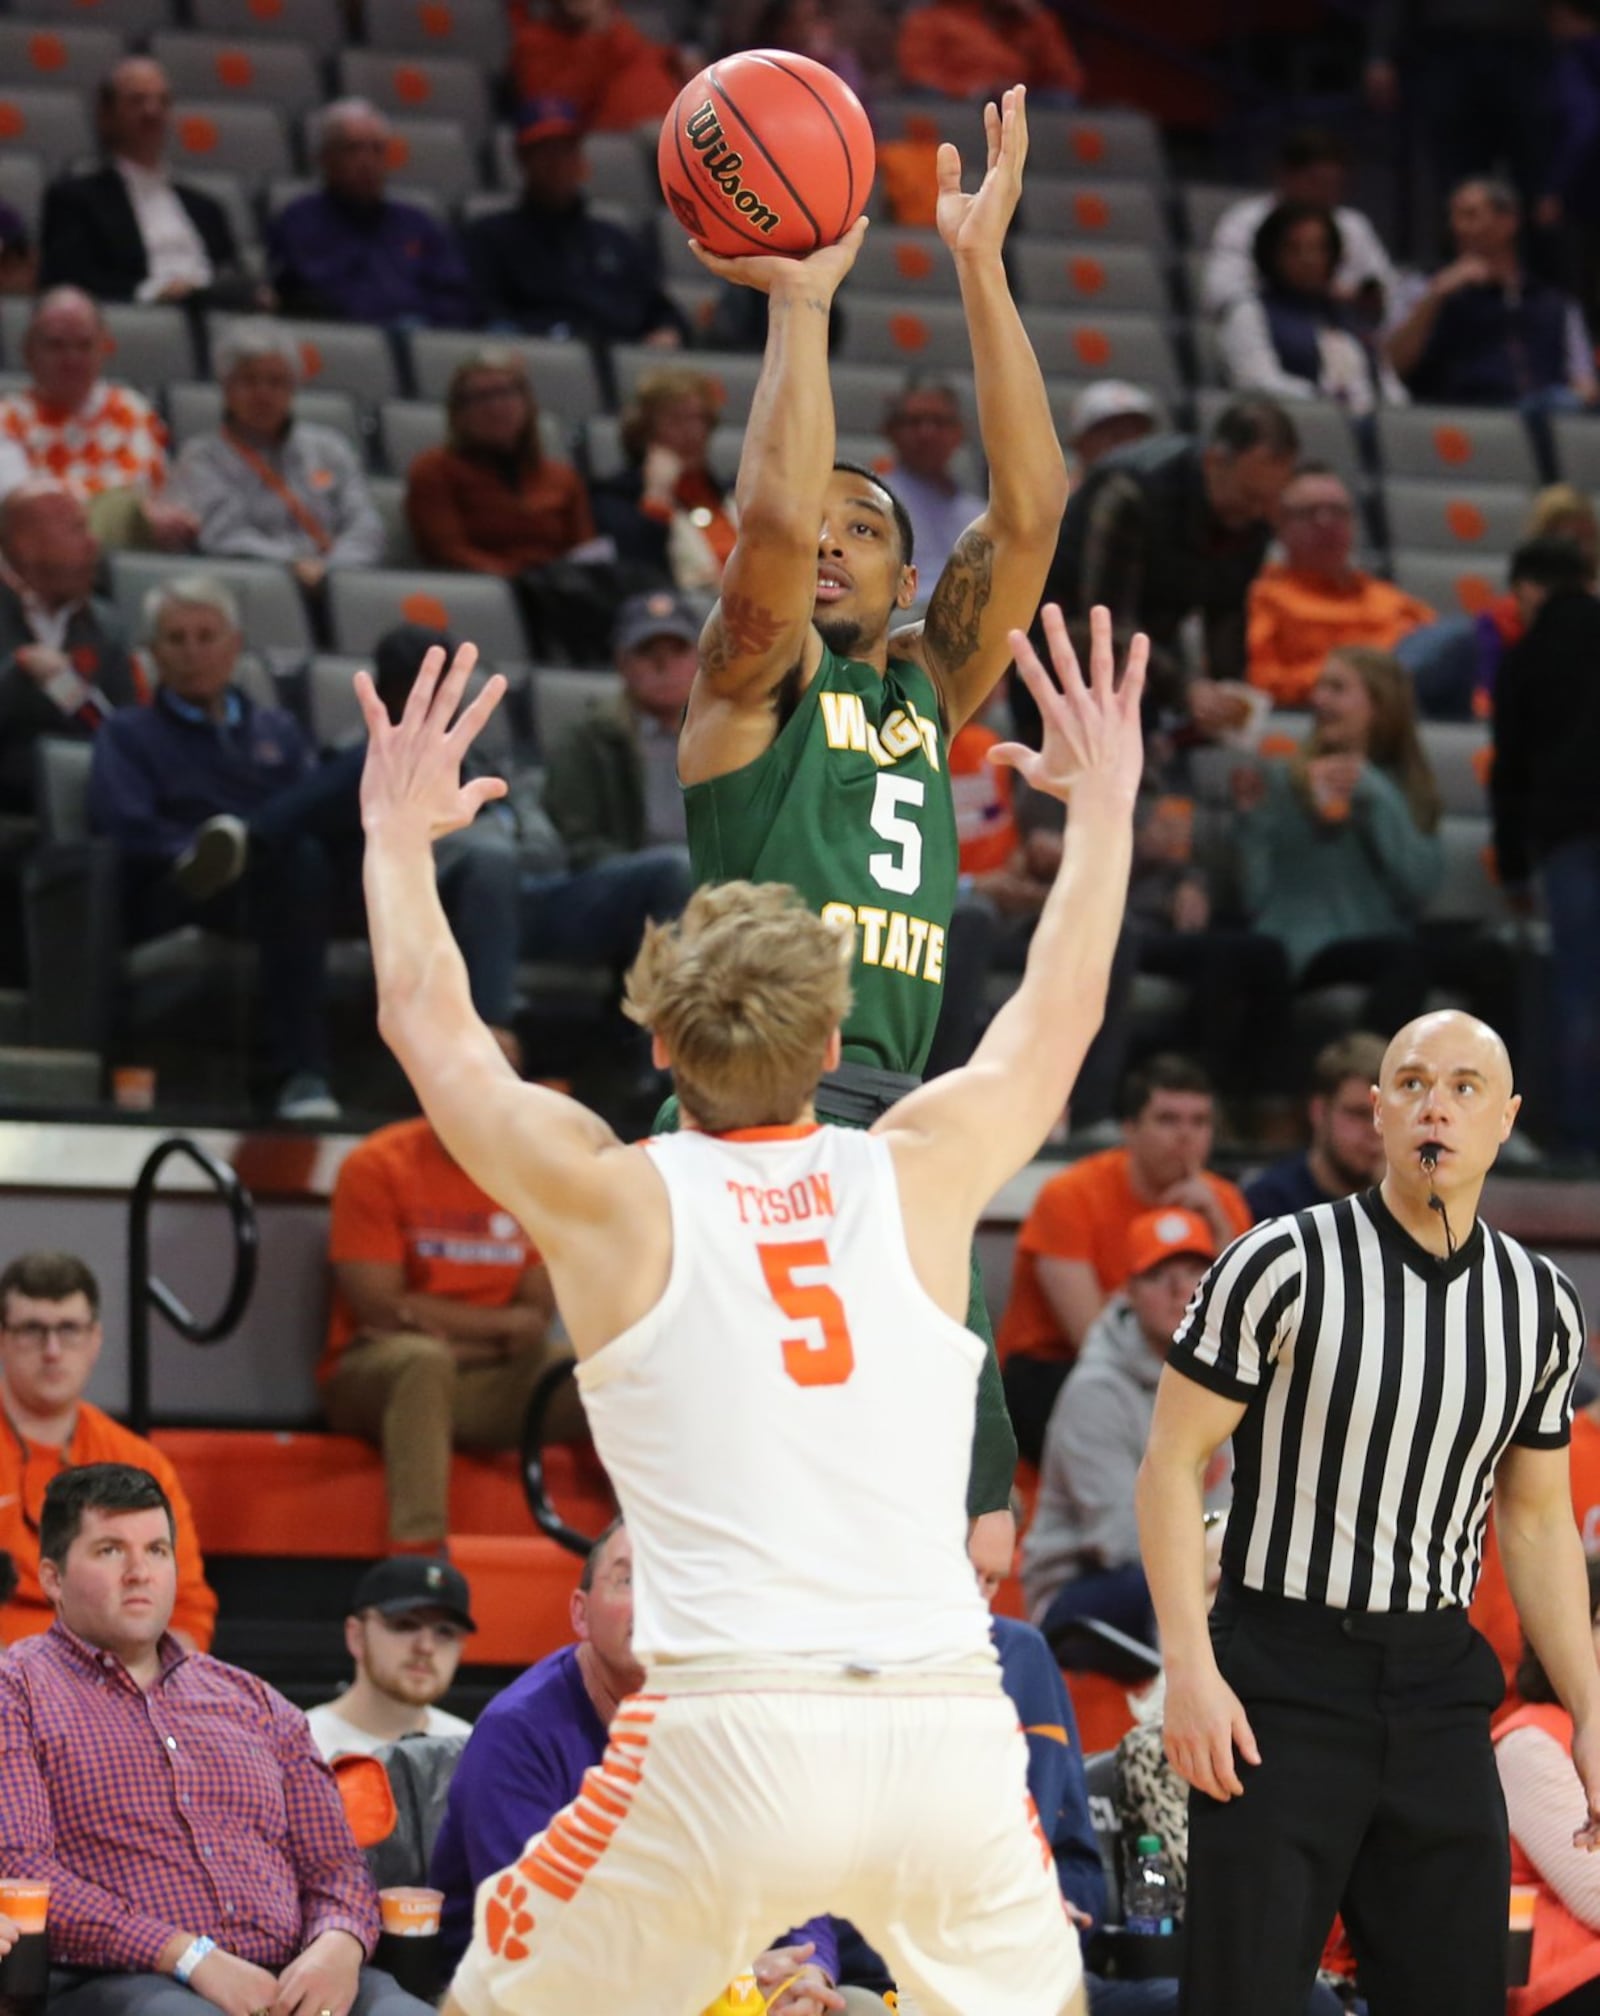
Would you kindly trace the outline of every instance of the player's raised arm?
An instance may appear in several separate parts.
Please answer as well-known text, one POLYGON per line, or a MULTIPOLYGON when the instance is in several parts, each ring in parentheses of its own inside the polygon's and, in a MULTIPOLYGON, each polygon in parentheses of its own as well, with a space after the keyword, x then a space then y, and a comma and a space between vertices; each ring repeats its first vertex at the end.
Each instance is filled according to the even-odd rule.
POLYGON ((1042 751, 1005 743, 990 758, 1015 768, 1033 788, 1064 800, 1069 807, 1062 861, 1033 936, 1022 984, 995 1018, 967 1066, 934 1079, 895 1105, 872 1130, 890 1137, 910 1217, 922 1199, 943 1215, 950 1236, 965 1235, 993 1194, 1032 1158, 1059 1117, 1104 1010, 1112 960, 1122 923, 1131 858, 1133 811, 1143 762, 1139 712, 1149 640, 1135 636, 1120 684, 1116 681, 1110 612, 1093 610, 1090 677, 1081 674, 1059 608, 1048 605, 1043 620, 1059 686, 1018 631, 1008 643, 1044 719, 1042 751))
POLYGON ((427 653, 399 723, 391 723, 367 672, 357 674, 356 687, 369 737, 360 795, 365 840, 364 886, 378 997, 378 1024, 449 1152, 482 1188, 513 1212, 543 1249, 550 1243, 553 1205, 579 1211, 603 1151, 618 1144, 605 1123, 574 1100, 519 1080, 471 1000, 467 974, 437 893, 433 841, 470 823, 482 806, 506 792, 498 778, 461 783, 460 762, 506 689, 498 674, 452 723, 478 654, 469 643, 458 650, 446 673, 443 650, 427 653))
POLYGON ((1069 484, 1041 371, 1010 290, 1001 251, 1019 200, 1027 141, 1025 91, 1018 85, 985 109, 988 155, 985 175, 976 195, 962 195, 960 155, 948 142, 939 149, 937 227, 954 255, 972 350, 979 429, 989 472, 988 508, 959 539, 929 601, 921 638, 922 659, 941 690, 952 732, 976 712, 1012 659, 1007 633, 1031 626, 1055 551, 1069 484))
POLYGON ((828 369, 828 335, 834 294, 850 270, 867 227, 863 217, 839 243, 798 259, 762 254, 732 259, 718 258, 695 245, 700 262, 720 277, 767 294, 769 330, 742 448, 736 485, 737 541, 724 569, 720 600, 702 635, 700 668, 689 710, 690 729, 709 703, 764 709, 773 690, 798 665, 814 670, 821 646, 811 626, 815 597, 819 539, 835 448, 835 423, 828 369))

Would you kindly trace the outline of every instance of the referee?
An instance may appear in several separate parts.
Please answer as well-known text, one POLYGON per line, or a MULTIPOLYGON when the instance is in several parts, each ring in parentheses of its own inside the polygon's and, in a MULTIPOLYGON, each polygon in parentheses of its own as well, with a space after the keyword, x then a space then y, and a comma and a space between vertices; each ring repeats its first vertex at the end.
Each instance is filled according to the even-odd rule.
POLYGON ((1166 1755, 1192 1788, 1183 2016, 1300 2016, 1333 1915, 1342 1909, 1372 2016, 1505 2016, 1509 1859, 1506 1821, 1488 1731, 1503 1688, 1496 1658, 1467 1620, 1492 1496, 1509 1585, 1527 1635, 1574 1720, 1572 1815, 1578 1845, 1600 1846, 1600 1676, 1590 1624, 1584 1558, 1571 1507, 1566 1446, 1585 1327, 1575 1290, 1558 1269, 1476 1218, 1483 1182, 1518 1112, 1505 1045, 1488 1026, 1455 1012, 1421 1017, 1392 1040, 1373 1099, 1387 1166, 1379 1189, 1256 1226, 1219 1257, 1195 1294, 1164 1371, 1137 1493, 1142 1549, 1166 1658, 1166 1755), (1208 1626, 1203 1589, 1202 1475, 1213 1452, 1232 1436, 1236 1476, 1219 1592, 1208 1626))

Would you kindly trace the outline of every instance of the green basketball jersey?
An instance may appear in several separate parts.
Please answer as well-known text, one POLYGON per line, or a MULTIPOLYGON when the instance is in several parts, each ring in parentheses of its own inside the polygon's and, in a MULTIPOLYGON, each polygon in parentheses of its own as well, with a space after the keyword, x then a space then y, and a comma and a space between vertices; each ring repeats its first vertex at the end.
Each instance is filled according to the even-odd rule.
POLYGON ((845 1056, 879 1068, 920 1075, 931 1045, 941 1001, 946 937, 958 887, 958 840, 937 692, 929 675, 911 660, 891 659, 885 674, 824 647, 819 669, 770 747, 747 767, 685 788, 689 844, 696 881, 788 882, 817 913, 850 924, 857 934, 852 1007, 843 1029, 845 1056))

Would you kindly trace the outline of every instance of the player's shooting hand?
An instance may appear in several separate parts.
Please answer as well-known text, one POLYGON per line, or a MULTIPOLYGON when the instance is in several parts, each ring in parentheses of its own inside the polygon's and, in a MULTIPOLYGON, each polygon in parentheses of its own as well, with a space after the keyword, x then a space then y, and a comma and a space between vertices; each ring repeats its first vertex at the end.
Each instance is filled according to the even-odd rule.
POLYGON ((851 269, 869 228, 864 214, 840 241, 801 257, 763 253, 731 258, 712 253, 692 237, 689 242, 693 254, 706 269, 723 280, 772 295, 788 293, 829 302, 851 269))
POLYGON ((958 149, 948 141, 939 146, 936 159, 938 190, 935 222, 945 244, 959 257, 990 253, 998 256, 1019 202, 1028 141, 1024 86, 1018 85, 1003 92, 999 105, 989 101, 984 108, 987 157, 984 177, 975 195, 961 193, 962 166, 958 149))
POLYGON ((1222 1802, 1241 1795, 1245 1789, 1235 1762, 1235 1749, 1248 1764, 1258 1765, 1261 1757, 1242 1704, 1212 1662, 1208 1660, 1204 1669, 1193 1671, 1168 1669, 1163 1730, 1167 1762, 1195 1789, 1222 1802))
POLYGON ((1132 638, 1121 683, 1116 682, 1111 615, 1102 605, 1091 610, 1090 677, 1084 680, 1059 607, 1051 603, 1043 609, 1042 620, 1056 677, 1047 672, 1024 632, 1010 631, 1008 639, 1020 672, 1039 709, 1044 733, 1038 752, 1016 742, 997 745, 988 752, 990 762, 1015 769, 1032 788, 1066 801, 1086 787, 1107 788, 1130 807, 1137 793, 1143 758, 1140 710, 1150 643, 1142 633, 1132 638))
POLYGON ((1574 1832, 1574 1846, 1591 1852, 1600 1847, 1600 1725, 1575 1726, 1572 1747, 1573 1762, 1584 1791, 1587 1807, 1586 1822, 1574 1832))
POLYGON ((354 684, 369 736, 361 783, 362 821, 368 835, 406 825, 422 829, 430 841, 469 825, 484 805, 506 795, 507 784, 499 778, 481 778, 463 785, 460 775, 462 759, 506 690, 505 678, 495 674, 467 707, 456 713, 478 655, 475 645, 462 644, 446 672, 444 651, 437 646, 426 653, 399 723, 391 723, 368 671, 358 671, 354 684))

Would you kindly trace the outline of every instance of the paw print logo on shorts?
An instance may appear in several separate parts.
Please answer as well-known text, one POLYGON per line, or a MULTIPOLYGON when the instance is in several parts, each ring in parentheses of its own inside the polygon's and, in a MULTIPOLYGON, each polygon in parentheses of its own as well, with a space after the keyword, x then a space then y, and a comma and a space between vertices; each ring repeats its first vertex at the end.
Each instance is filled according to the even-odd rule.
POLYGON ((491 1950, 499 1957, 512 1962, 529 1958, 528 1936, 535 1928, 535 1919, 527 1908, 528 1890, 515 1871, 508 1870, 501 1875, 486 1906, 485 1926, 491 1950))

